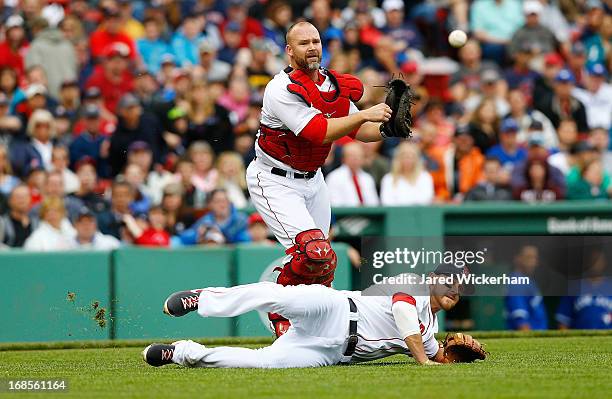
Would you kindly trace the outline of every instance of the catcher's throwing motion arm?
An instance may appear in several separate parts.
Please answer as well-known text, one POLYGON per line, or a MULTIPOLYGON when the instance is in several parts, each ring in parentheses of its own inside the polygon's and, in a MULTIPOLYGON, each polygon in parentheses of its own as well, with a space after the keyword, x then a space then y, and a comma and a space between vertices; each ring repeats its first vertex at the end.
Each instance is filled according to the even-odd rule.
POLYGON ((388 105, 382 103, 348 116, 340 118, 333 118, 327 119, 327 128, 325 137, 323 143, 330 143, 344 136, 349 132, 360 127, 368 122, 381 122, 390 120, 392 113, 388 105))
POLYGON ((326 135, 323 143, 329 143, 344 136, 349 131, 359 129, 355 138, 360 141, 367 142, 378 141, 382 138, 394 137, 407 138, 411 137, 411 128, 412 122, 411 107, 414 101, 414 96, 409 85, 403 79, 394 79, 387 85, 388 89, 385 102, 346 117, 327 119, 326 135))

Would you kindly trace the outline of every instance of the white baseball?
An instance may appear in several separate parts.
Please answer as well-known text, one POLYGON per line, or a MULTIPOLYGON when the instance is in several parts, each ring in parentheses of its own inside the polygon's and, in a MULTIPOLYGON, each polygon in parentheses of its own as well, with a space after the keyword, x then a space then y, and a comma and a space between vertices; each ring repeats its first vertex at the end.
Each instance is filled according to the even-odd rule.
POLYGON ((448 39, 450 45, 456 48, 458 48, 464 46, 467 41, 467 35, 464 31, 460 30, 454 30, 449 34, 448 39))

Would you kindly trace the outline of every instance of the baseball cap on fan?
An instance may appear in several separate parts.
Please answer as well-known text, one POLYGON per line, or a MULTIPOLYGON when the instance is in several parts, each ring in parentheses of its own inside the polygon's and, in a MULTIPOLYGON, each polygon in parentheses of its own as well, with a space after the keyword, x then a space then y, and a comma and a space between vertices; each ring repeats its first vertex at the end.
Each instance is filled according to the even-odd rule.
POLYGON ((500 131, 502 133, 517 133, 520 129, 519 125, 518 124, 515 120, 514 118, 507 118, 502 121, 500 131))
POLYGON ((121 98, 118 105, 118 109, 123 109, 135 106, 139 106, 140 102, 138 98, 133 94, 129 92, 125 94, 121 97, 121 98))
POLYGON ((500 74, 494 69, 487 69, 482 72, 482 77, 481 79, 483 83, 494 83, 500 80, 501 78, 500 74))
POLYGON ((389 12, 395 10, 403 10, 404 8, 404 1, 402 0, 386 0, 382 3, 382 7, 385 12, 389 12))
POLYGON ((100 115, 100 111, 99 107, 95 104, 87 104, 84 108, 84 114, 85 118, 92 119, 98 118, 100 115))
POLYGON ((198 49, 200 53, 212 53, 217 52, 218 48, 217 44, 210 39, 206 38, 201 40, 198 46, 198 49))
POLYGON ((101 97, 101 91, 98 87, 94 86, 93 86, 86 89, 84 95, 84 99, 89 100, 93 99, 97 99, 101 97))
POLYGON ((265 224, 265 222, 263 218, 259 213, 255 212, 256 213, 251 214, 248 219, 248 226, 251 226, 257 223, 261 223, 265 224))
POLYGON ((537 0, 528 0, 523 3, 523 11, 525 15, 528 15, 535 14, 539 16, 542 13, 543 9, 543 5, 537 0))
MULTIPOLYGON (((451 264, 442 263, 436 268, 434 272, 435 274, 451 276, 452 274, 456 278, 462 276, 466 276, 471 274, 471 272, 467 266, 462 267, 451 264)), ((475 286, 471 283, 467 283, 463 284, 460 284, 460 294, 467 294, 469 295, 475 293, 475 286)))
POLYGON ((84 206, 79 209, 78 213, 74 216, 73 223, 79 221, 83 218, 91 218, 95 219, 95 215, 88 207, 84 206))
POLYGON ((199 235, 198 240, 201 243, 207 243, 224 244, 226 240, 224 235, 214 224, 208 223, 204 223, 199 230, 198 235, 199 235))
POLYGON ((575 83, 575 79, 571 71, 567 69, 563 69, 558 72, 558 73, 555 78, 555 81, 561 83, 569 83, 573 84, 575 83))
POLYGON ((130 49, 128 45, 124 43, 120 42, 115 42, 110 45, 106 48, 105 55, 106 58, 110 58, 118 56, 119 57, 126 58, 130 56, 130 49))
POLYGON ((556 52, 552 52, 545 55, 544 59, 545 65, 550 66, 563 66, 564 64, 563 58, 558 54, 556 52))
POLYGON ((173 54, 169 53, 166 53, 162 55, 160 64, 163 66, 164 65, 169 64, 176 65, 176 60, 173 54))
POLYGON ((594 63, 596 64, 593 64, 588 67, 588 71, 589 75, 599 77, 606 77, 607 73, 606 69, 603 64, 599 63, 594 63))
POLYGON ((461 123, 463 124, 459 124, 456 126, 454 135, 455 137, 464 136, 471 136, 469 124, 465 124, 461 123))
POLYGON ((528 140, 528 146, 531 147, 544 147, 545 142, 544 137, 542 133, 538 131, 537 131, 530 133, 528 140))
POLYGON ((586 7, 585 7, 588 13, 589 12, 595 9, 604 9, 604 7, 603 3, 599 0, 588 0, 586 3, 586 7))
POLYGON ((65 12, 63 7, 59 4, 50 4, 46 6, 41 10, 41 17, 45 19, 49 25, 49 27, 54 28, 58 26, 65 16, 65 12))
POLYGON ((5 26, 7 30, 8 30, 15 27, 23 27, 24 23, 24 19, 19 15, 15 14, 8 17, 5 23, 5 26))
POLYGON ((28 87, 25 91, 26 98, 29 99, 37 95, 46 95, 47 91, 44 85, 35 83, 28 86, 28 87))
POLYGON ((174 107, 167 112, 167 117, 170 121, 174 121, 178 119, 185 118, 187 117, 187 113, 183 108, 179 107, 174 107))
POLYGON ((534 119, 535 120, 532 120, 529 126, 529 131, 542 132, 543 132, 544 128, 544 126, 542 122, 534 119))

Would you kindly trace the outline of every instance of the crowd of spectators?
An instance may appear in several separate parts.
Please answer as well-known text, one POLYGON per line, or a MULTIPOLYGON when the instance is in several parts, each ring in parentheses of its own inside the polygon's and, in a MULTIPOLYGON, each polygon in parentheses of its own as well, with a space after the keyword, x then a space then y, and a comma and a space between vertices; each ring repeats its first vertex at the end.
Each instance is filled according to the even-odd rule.
POLYGON ((320 30, 323 44, 323 66, 358 76, 366 86, 360 109, 383 101, 388 78, 400 74, 416 92, 414 137, 409 141, 389 140, 377 143, 337 142, 324 167, 333 206, 422 205, 453 202, 511 200, 533 202, 582 199, 607 200, 611 193, 612 156, 609 138, 612 126, 612 87, 609 79, 612 63, 612 3, 599 0, 463 0, 436 1, 368 0, 97 0, 0 0, 0 244, 30 249, 113 248, 123 243, 156 246, 234 243, 252 241, 268 244, 268 232, 259 214, 249 216, 240 209, 250 206, 244 171, 253 156, 265 84, 286 65, 284 51, 286 30, 294 21, 309 20, 320 30), (447 32, 459 28, 469 33, 470 41, 458 50, 447 44, 447 32))

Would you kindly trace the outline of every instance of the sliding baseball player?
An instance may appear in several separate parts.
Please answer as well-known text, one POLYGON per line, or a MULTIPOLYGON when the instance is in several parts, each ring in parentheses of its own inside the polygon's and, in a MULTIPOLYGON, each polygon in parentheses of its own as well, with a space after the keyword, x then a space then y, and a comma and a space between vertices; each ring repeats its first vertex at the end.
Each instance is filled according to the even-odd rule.
MULTIPOLYGON (((396 354, 411 355, 420 365, 435 365, 455 361, 471 361, 485 358, 485 353, 478 342, 467 335, 456 333, 451 341, 456 350, 441 347, 434 335, 438 330, 437 311, 452 309, 460 299, 460 294, 470 288, 457 284, 435 284, 424 287, 430 294, 414 296, 408 292, 394 291, 394 286, 384 287, 389 294, 367 296, 358 291, 337 291, 322 285, 281 286, 267 281, 228 288, 207 288, 174 293, 164 303, 164 312, 177 318, 196 311, 201 317, 233 317, 254 310, 283 314, 292 323, 288 330, 270 346, 259 349, 232 347, 208 347, 192 341, 179 341, 172 344, 150 344, 143 352, 144 361, 153 366, 176 364, 188 367, 250 368, 277 368, 316 367, 373 360, 396 354), (450 352, 469 352, 470 356, 464 357, 449 356, 450 352)), ((442 265, 432 275, 455 275, 468 272, 464 268, 442 265)))
MULTIPOLYGON (((333 142, 346 136, 365 142, 378 141, 388 136, 409 137, 410 131, 407 124, 400 124, 403 128, 395 129, 393 108, 383 102, 360 112, 355 104, 363 95, 363 85, 356 77, 321 68, 322 46, 319 31, 309 22, 298 22, 289 29, 286 38, 286 53, 290 61, 289 66, 274 77, 267 85, 264 94, 260 128, 255 145, 256 157, 247 170, 247 183, 252 202, 278 240, 286 249, 287 257, 276 282, 283 285, 318 284, 330 286, 333 281, 337 258, 328 238, 331 213, 329 194, 320 168, 329 154, 333 142)), ((271 313, 269 317, 278 337, 286 331, 289 324, 284 314, 271 313)), ((404 103, 404 116, 409 116, 410 101, 404 103)))

